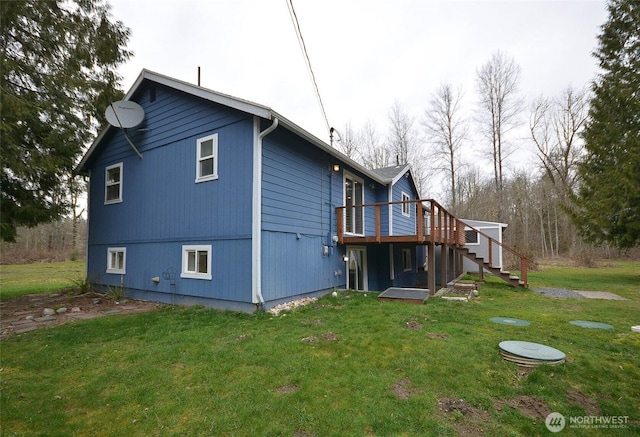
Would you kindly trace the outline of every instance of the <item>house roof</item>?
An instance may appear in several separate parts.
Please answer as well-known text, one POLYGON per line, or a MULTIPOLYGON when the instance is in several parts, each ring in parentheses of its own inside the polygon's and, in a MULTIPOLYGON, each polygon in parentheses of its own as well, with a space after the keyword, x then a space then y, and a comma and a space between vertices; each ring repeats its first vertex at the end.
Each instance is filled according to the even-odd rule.
MULTIPOLYGON (((215 91, 144 69, 143 69, 138 77, 124 98, 124 100, 130 100, 142 85, 144 81, 151 81, 212 102, 224 105, 267 120, 278 119, 279 125, 308 141, 315 146, 326 152, 342 162, 356 169, 381 184, 387 184, 395 182, 400 176, 410 170, 408 165, 403 166, 398 175, 390 176, 391 170, 384 169, 370 170, 366 168, 308 132, 270 108, 266 106, 215 91)), ((81 174, 87 172, 90 158, 100 146, 102 140, 112 127, 108 125, 97 137, 87 151, 75 170, 81 174)))
POLYGON ((410 170, 410 164, 405 164, 403 165, 399 165, 381 168, 373 169, 372 172, 376 173, 381 178, 389 182, 394 183, 408 171, 410 170))

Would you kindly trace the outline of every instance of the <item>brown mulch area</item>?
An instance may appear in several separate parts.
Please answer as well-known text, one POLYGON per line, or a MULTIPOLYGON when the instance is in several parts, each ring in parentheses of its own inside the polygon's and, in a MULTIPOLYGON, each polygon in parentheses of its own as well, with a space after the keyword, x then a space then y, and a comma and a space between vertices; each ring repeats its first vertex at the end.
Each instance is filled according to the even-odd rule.
POLYGON ((56 293, 45 293, 24 295, 0 302, 0 341, 12 335, 19 334, 37 329, 73 322, 77 320, 84 320, 116 314, 136 313, 150 311, 158 308, 162 305, 154 302, 141 301, 125 298, 116 300, 104 294, 92 292, 79 294, 67 291, 56 293), (52 315, 44 315, 45 308, 57 311, 52 315))

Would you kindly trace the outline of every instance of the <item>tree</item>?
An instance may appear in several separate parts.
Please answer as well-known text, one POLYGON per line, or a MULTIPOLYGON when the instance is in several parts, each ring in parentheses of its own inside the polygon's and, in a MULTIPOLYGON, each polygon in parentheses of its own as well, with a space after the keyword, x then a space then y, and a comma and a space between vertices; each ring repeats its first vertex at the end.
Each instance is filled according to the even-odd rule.
POLYGON ((346 123, 341 131, 337 131, 336 129, 332 128, 331 132, 332 144, 335 147, 349 158, 359 162, 359 155, 361 155, 362 143, 361 135, 355 132, 352 127, 350 122, 346 123))
POLYGON ((370 169, 381 168, 386 167, 390 165, 390 152, 380 141, 380 136, 374 124, 371 120, 368 120, 362 129, 361 134, 363 149, 362 156, 364 166, 370 169))
POLYGON ((456 173, 461 164, 461 159, 459 155, 459 151, 467 135, 468 127, 461 115, 461 102, 463 95, 461 88, 454 90, 451 85, 445 83, 435 92, 429 102, 429 106, 425 114, 425 119, 423 123, 429 141, 436 146, 433 152, 434 162, 438 170, 445 172, 448 176, 451 199, 451 208, 455 213, 457 205, 456 173))
POLYGON ((546 176, 550 180, 560 199, 564 203, 569 192, 574 190, 577 178, 577 166, 583 151, 580 135, 587 119, 588 107, 587 91, 585 89, 577 90, 568 86, 557 99, 551 100, 541 97, 534 102, 531 109, 530 128, 531 136, 537 148, 541 167, 546 176))
POLYGON ((620 249, 627 249, 640 245, 640 4, 635 0, 610 0, 608 4, 609 19, 602 27, 598 38, 599 44, 594 53, 602 72, 594 81, 589 117, 583 133, 586 155, 577 168, 581 181, 577 194, 572 199, 570 214, 579 232, 586 240, 597 244, 608 243, 620 249))
POLYGON ((88 144, 107 105, 122 95, 118 88, 119 77, 115 72, 116 67, 130 57, 131 53, 125 50, 130 31, 119 21, 111 22, 110 7, 102 0, 0 1, 0 68, 1 72, 0 93, 2 153, 0 238, 6 241, 15 241, 17 226, 32 226, 58 218, 69 210, 70 203, 66 192, 67 180, 84 146, 88 144))
POLYGON ((480 132, 489 143, 489 150, 494 169, 494 184, 497 200, 497 221, 503 221, 505 209, 504 200, 504 170, 505 161, 514 151, 513 144, 508 141, 508 132, 518 126, 519 122, 518 117, 522 100, 518 96, 518 85, 520 73, 520 68, 513 59, 500 52, 495 52, 491 58, 477 73, 477 88, 480 100, 480 109, 479 120, 480 132))

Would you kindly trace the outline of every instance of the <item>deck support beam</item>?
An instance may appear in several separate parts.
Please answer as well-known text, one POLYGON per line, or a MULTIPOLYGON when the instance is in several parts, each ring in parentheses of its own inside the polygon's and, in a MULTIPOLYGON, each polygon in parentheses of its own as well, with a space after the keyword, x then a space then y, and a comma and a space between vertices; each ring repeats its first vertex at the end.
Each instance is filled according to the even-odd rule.
POLYGON ((435 244, 428 244, 427 247, 428 254, 427 259, 428 268, 427 277, 427 284, 430 294, 433 295, 436 293, 436 289, 435 278, 436 278, 435 271, 435 244))

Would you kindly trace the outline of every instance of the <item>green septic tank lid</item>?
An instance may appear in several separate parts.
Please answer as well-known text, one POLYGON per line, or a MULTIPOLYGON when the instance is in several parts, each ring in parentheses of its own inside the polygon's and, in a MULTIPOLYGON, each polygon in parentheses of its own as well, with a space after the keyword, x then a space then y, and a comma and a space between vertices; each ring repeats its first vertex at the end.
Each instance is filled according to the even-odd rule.
POLYGON ((544 345, 535 343, 520 341, 504 341, 499 343, 499 347, 503 352, 520 357, 546 362, 547 361, 557 362, 564 361, 566 355, 562 352, 554 348, 544 345))
POLYGON ((499 317, 495 317, 490 319, 492 322, 502 324, 517 326, 527 326, 531 323, 525 320, 511 318, 499 317))
POLYGON ((568 323, 585 328, 600 329, 614 329, 614 326, 604 323, 588 321, 578 320, 573 320, 568 323))

